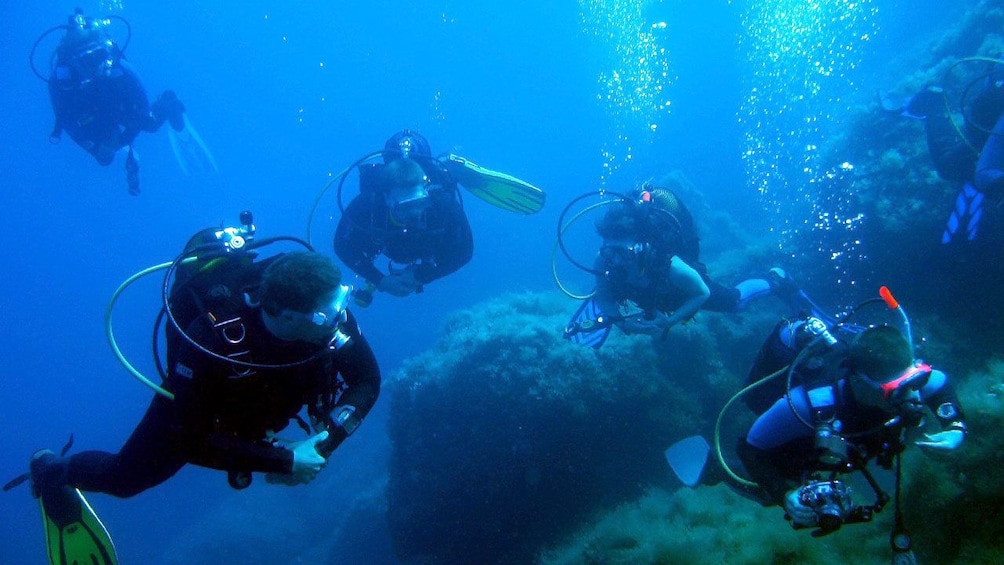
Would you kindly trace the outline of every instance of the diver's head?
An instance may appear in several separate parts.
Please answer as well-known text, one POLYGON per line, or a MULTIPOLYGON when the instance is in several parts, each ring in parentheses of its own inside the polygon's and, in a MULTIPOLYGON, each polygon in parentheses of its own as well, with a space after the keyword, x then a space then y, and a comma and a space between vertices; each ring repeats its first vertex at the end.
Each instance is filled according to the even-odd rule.
POLYGON ((926 384, 931 372, 930 366, 915 363, 910 344, 899 330, 891 326, 884 325, 869 328, 860 333, 851 344, 848 352, 847 365, 851 372, 849 382, 856 399, 867 405, 893 411, 906 405, 917 405, 920 400, 919 391, 926 384))
POLYGON ((108 21, 85 17, 79 9, 69 17, 66 32, 57 49, 57 61, 60 66, 71 69, 77 79, 85 81, 112 74, 120 55, 117 46, 105 28, 108 21))
POLYGON ((85 16, 81 10, 77 9, 74 13, 69 16, 65 27, 66 33, 63 38, 62 43, 79 47, 90 43, 98 43, 101 35, 103 34, 103 29, 100 21, 85 16))
MULTIPOLYGON (((675 193, 668 189, 656 187, 644 186, 638 191, 641 202, 646 202, 644 194, 648 193, 648 201, 657 208, 674 216, 679 215, 684 206, 675 193)), ((662 218, 663 222, 669 218, 662 218)))
POLYGON ((622 270, 626 273, 644 270, 647 264, 650 247, 647 243, 638 241, 634 238, 613 238, 604 238, 599 251, 599 260, 604 270, 622 270))
POLYGON ((652 247, 646 218, 647 212, 641 205, 628 201, 608 205, 608 210, 596 225, 597 232, 603 240, 599 249, 598 266, 608 275, 616 278, 641 275, 648 267, 651 259, 652 247))
POLYGON ((341 274, 338 268, 327 258, 319 254, 310 252, 294 252, 280 257, 265 270, 261 290, 260 302, 266 327, 274 335, 280 339, 291 341, 298 340, 324 344, 330 339, 335 328, 330 322, 339 316, 341 307, 337 304, 340 290, 341 274))
POLYGON ((603 240, 600 252, 600 266, 605 269, 624 266, 631 260, 641 270, 668 264, 668 259, 679 251, 680 225, 676 215, 683 206, 671 191, 663 189, 650 189, 644 187, 633 192, 630 197, 609 206, 606 213, 596 225, 597 232, 603 240))
POLYGON ((431 204, 428 188, 429 181, 420 165, 410 158, 403 158, 392 161, 383 167, 381 171, 381 186, 385 187, 384 198, 392 220, 397 223, 410 228, 420 228, 424 226, 426 212, 431 204))
POLYGON ((406 158, 423 157, 432 158, 431 148, 427 140, 420 134, 411 130, 406 129, 396 133, 386 141, 384 148, 383 163, 389 163, 402 157, 406 158))

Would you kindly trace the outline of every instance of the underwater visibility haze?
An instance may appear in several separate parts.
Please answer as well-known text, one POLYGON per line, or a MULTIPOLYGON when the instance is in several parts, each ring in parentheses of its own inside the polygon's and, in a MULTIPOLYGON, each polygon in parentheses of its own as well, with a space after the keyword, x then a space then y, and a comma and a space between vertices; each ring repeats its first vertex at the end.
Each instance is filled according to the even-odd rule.
MULTIPOLYGON (((994 473, 1004 451, 1004 322, 1004 230, 999 201, 985 200, 979 237, 970 242, 941 242, 960 191, 934 171, 922 122, 882 107, 936 84, 956 117, 975 78, 1004 70, 1004 0, 584 0, 561 2, 175 2, 158 4, 105 1, 6 4, 2 67, 3 254, 0 424, 7 433, 0 459, 4 482, 26 471, 29 456, 39 448, 60 449, 73 433, 74 450, 119 450, 154 395, 117 362, 105 336, 105 312, 115 290, 134 273, 176 258, 194 232, 238 224, 241 211, 252 211, 258 237, 302 237, 337 262, 331 243, 340 216, 332 179, 402 129, 420 132, 434 149, 525 180, 547 193, 543 210, 516 214, 462 192, 475 244, 471 262, 409 297, 378 293, 369 307, 350 306, 382 367, 383 389, 375 408, 311 484, 288 489, 256 478, 248 490, 232 490, 224 473, 189 465, 167 482, 131 498, 87 495, 113 537, 120 564, 311 563, 420 564, 507 563, 889 563, 893 509, 821 538, 791 528, 779 507, 764 508, 721 485, 688 489, 674 477, 662 452, 677 440, 712 429, 721 407, 741 388, 762 341, 790 308, 776 297, 758 301, 739 313, 703 312, 659 338, 613 331, 597 350, 562 338, 564 328, 596 281, 558 250, 559 219, 568 203, 589 193, 570 214, 647 185, 673 188, 693 214, 709 273, 728 286, 780 266, 829 314, 840 314, 889 286, 910 315, 916 355, 952 376, 968 420, 968 438, 955 459, 931 459, 909 448, 903 458, 902 513, 919 563, 1002 563, 1004 480, 994 473), (123 150, 104 168, 65 134, 56 143, 47 85, 32 73, 32 63, 45 74, 60 34, 42 35, 77 9, 96 17, 114 17, 111 28, 152 99, 171 88, 216 163, 197 170, 179 168, 168 127, 136 137, 140 194, 129 193, 123 150)), ((140 278, 117 299, 112 317, 117 345, 141 373, 156 376, 150 338, 161 303, 161 276, 140 278)), ((22 486, 0 495, 0 563, 46 563, 38 505, 22 486)), ((600 241, 595 228, 606 206, 579 214, 561 235, 571 258, 591 265, 600 241)), ((724 436, 736 438, 755 415, 735 408, 724 425, 724 436)), ((346 175, 345 199, 359 193, 355 172, 346 175)), ((345 282, 361 287, 367 283, 340 263, 345 282)))

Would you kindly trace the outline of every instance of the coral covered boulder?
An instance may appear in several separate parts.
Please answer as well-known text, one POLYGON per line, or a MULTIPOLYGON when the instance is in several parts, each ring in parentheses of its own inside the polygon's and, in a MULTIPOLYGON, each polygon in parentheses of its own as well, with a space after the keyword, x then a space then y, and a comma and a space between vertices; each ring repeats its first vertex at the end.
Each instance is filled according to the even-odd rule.
POLYGON ((697 375, 670 375, 660 372, 656 346, 647 338, 629 338, 616 331, 599 351, 562 340, 562 330, 571 311, 567 301, 551 295, 510 295, 451 317, 437 346, 411 361, 386 385, 392 402, 389 434, 393 443, 388 490, 388 519, 399 557, 408 561, 446 563, 506 563, 530 561, 542 545, 571 530, 593 512, 641 494, 644 485, 669 480, 662 452, 668 444, 707 425, 702 407, 674 383, 697 375))

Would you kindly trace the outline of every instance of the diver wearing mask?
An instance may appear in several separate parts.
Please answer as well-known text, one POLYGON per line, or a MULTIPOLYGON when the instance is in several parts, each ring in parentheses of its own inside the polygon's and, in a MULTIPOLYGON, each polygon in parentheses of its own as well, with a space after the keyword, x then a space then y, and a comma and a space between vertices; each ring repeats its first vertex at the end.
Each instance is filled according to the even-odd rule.
MULTIPOLYGON (((838 380, 793 387, 759 416, 739 443, 739 455, 748 473, 764 492, 766 501, 783 506, 794 528, 817 528, 815 535, 830 533, 845 523, 868 521, 889 499, 876 488, 879 500, 871 507, 852 504, 849 489, 840 478, 840 474, 864 470, 872 459, 883 469, 891 469, 911 439, 927 453, 948 453, 958 448, 966 436, 966 423, 953 387, 944 373, 914 359, 909 341, 895 327, 884 325, 863 329, 847 346, 834 341, 827 348, 833 355, 800 357, 795 363, 813 364, 813 359, 823 359, 838 380), (935 423, 927 424, 931 414, 935 423)), ((816 344, 830 334, 824 330, 816 344)))

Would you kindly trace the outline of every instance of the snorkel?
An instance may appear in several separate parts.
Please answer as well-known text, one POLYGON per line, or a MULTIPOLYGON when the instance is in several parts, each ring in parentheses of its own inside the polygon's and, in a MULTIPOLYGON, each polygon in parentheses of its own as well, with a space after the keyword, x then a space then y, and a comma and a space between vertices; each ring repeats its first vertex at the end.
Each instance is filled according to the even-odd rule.
POLYGON ((905 311, 886 286, 881 286, 879 290, 879 295, 889 309, 895 311, 899 314, 904 326, 905 332, 905 337, 912 351, 914 351, 914 346, 912 336, 912 331, 910 321, 905 311))

